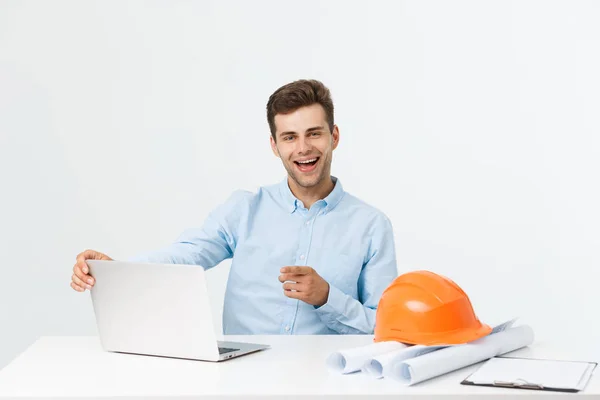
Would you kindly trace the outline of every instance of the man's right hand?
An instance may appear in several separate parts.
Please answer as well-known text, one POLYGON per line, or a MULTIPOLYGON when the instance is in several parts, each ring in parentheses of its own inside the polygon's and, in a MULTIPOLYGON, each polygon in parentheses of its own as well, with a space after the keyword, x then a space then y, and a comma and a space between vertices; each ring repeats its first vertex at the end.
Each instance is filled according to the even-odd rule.
POLYGON ((86 260, 106 260, 113 261, 110 257, 102 253, 92 250, 87 250, 77 255, 75 266, 74 264, 71 287, 78 292, 83 292, 87 289, 91 289, 95 282, 89 273, 89 269, 85 261, 86 260))

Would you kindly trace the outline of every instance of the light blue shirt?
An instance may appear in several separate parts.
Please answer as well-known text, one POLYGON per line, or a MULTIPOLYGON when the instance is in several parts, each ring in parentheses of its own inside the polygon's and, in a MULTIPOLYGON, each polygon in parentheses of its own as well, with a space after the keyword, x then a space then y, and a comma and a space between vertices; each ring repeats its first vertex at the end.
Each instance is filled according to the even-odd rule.
POLYGON ((260 188, 256 193, 237 191, 224 203, 209 214, 202 227, 185 230, 176 241, 166 248, 136 257, 137 261, 164 263, 197 264, 208 270, 227 258, 233 258, 225 295, 223 315, 223 330, 225 334, 371 334, 374 330, 376 310, 381 294, 397 275, 396 259, 392 225, 382 212, 344 191, 339 180, 332 176, 336 186, 327 197, 316 202, 308 210, 292 193, 286 180, 278 184, 260 188), (318 307, 285 296, 279 278, 281 266, 310 266, 329 283, 330 289, 326 304, 318 307))

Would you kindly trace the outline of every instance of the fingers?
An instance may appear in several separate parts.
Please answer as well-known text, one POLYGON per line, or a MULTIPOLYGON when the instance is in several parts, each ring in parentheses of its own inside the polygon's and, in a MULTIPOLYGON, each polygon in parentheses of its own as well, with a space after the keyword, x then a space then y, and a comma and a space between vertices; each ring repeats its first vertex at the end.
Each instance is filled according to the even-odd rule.
POLYGON ((89 269, 87 263, 84 261, 80 261, 75 264, 75 266, 77 269, 78 270, 84 274, 88 274, 89 273, 89 269))
POLYGON ((83 262, 87 259, 96 259, 97 252, 92 250, 85 250, 77 255, 76 259, 77 263, 79 263, 83 262))
POLYGON ((86 290, 81 287, 77 285, 72 281, 70 284, 71 287, 75 290, 79 292, 83 292, 86 290))
MULTIPOLYGON (((79 262, 73 268, 72 283, 72 287, 74 283, 74 285, 82 289, 81 291, 85 291, 85 289, 91 289, 95 282, 94 278, 88 274, 84 273, 79 262)), ((83 262, 86 271, 88 270, 87 265, 83 262)))
POLYGON ((281 274, 278 278, 280 282, 293 281, 291 282, 302 283, 310 284, 314 281, 314 277, 311 275, 286 274, 285 274, 281 274))
POLYGON ((306 293, 304 292, 298 291, 284 290, 284 295, 290 298, 306 301, 308 297, 306 293))
POLYGON ((74 274, 72 278, 71 287, 76 290, 81 291, 85 291, 85 289, 91 289, 95 282, 94 278, 89 275, 89 268, 85 260, 107 260, 112 261, 112 259, 103 253, 88 249, 80 253, 76 257, 76 263, 73 269, 74 274))
POLYGON ((278 280, 283 283, 284 282, 288 281, 292 281, 296 282, 297 280, 298 279, 302 277, 304 275, 286 274, 281 274, 280 276, 279 274, 278 280))
POLYGON ((306 266, 288 266, 280 269, 281 273, 278 278, 283 284, 282 286, 284 295, 290 298, 298 299, 307 302, 312 292, 311 286, 315 283, 315 272, 313 268, 306 266))
POLYGON ((96 260, 112 260, 111 258, 104 254, 100 252, 94 250, 90 250, 88 249, 77 255, 76 260, 79 263, 89 259, 96 260))
POLYGON ((83 290, 80 291, 84 291, 86 289, 91 290, 91 285, 85 282, 81 279, 75 274, 73 274, 72 277, 72 284, 83 290))
POLYGON ((313 273, 314 271, 311 267, 305 266, 287 266, 281 268, 280 271, 283 275, 284 274, 307 275, 313 273))
POLYGON ((287 282, 282 285, 284 291, 292 291, 304 292, 308 289, 307 285, 301 283, 287 282))
MULTIPOLYGON (((101 259, 104 254, 97 252, 93 250, 85 250, 85 251, 77 255, 76 260, 76 267, 85 274, 88 274, 89 270, 88 266, 85 262, 85 260, 90 259, 101 259)), ((87 280, 87 278, 77 275, 83 280, 87 280)))
POLYGON ((84 261, 83 266, 83 268, 80 263, 76 264, 73 269, 74 273, 74 275, 80 279, 80 280, 86 284, 88 284, 93 285, 95 282, 93 277, 85 272, 84 271, 90 272, 89 271, 87 266, 84 261))

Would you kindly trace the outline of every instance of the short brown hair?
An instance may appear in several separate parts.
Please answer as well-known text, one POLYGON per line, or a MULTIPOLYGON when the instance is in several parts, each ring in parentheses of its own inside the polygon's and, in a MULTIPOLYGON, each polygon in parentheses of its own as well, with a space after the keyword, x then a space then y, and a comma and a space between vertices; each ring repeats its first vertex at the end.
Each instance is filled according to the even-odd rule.
POLYGON ((329 89, 321 82, 316 80, 305 80, 303 79, 292 82, 281 87, 274 92, 270 97, 267 104, 267 118, 273 139, 276 140, 276 129, 274 119, 277 114, 286 114, 295 111, 296 109, 314 104, 320 104, 323 108, 325 112, 327 122, 329 126, 330 132, 333 132, 334 120, 334 108, 333 103, 329 89))

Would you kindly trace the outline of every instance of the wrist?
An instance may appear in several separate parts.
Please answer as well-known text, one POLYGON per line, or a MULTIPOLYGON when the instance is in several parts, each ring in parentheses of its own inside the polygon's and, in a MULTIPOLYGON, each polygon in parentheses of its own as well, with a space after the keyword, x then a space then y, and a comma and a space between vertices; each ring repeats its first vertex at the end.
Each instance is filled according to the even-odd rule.
POLYGON ((329 296, 329 292, 330 288, 328 283, 326 281, 326 288, 323 296, 317 304, 315 304, 315 307, 320 307, 326 304, 329 296))

